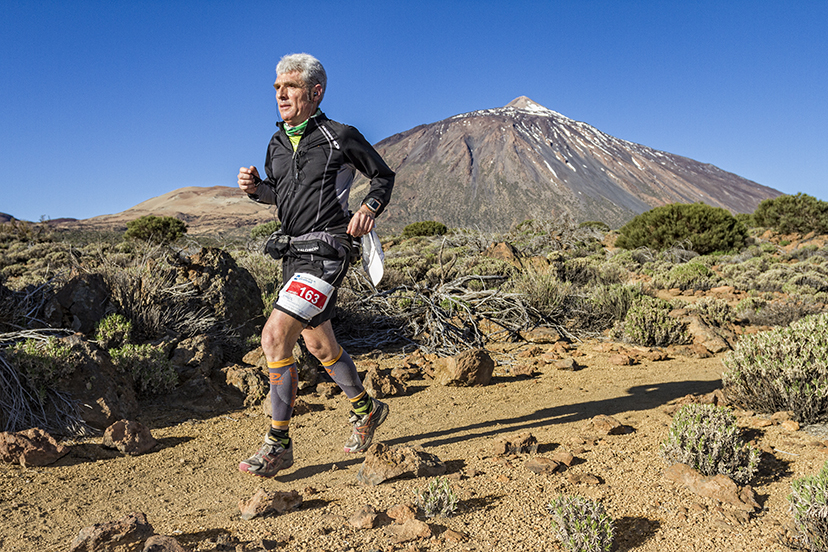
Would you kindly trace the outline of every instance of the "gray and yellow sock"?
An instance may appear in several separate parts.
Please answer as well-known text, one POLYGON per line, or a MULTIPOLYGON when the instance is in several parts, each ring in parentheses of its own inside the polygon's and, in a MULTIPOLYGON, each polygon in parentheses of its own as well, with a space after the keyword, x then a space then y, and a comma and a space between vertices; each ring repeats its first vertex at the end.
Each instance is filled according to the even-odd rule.
POLYGON ((285 359, 268 363, 269 379, 270 385, 272 418, 269 436, 275 440, 279 440, 286 448, 290 445, 289 426, 298 389, 298 375, 295 360, 292 356, 285 359))
POLYGON ((335 358, 327 362, 322 362, 327 372, 334 381, 343 391, 348 398, 352 401, 363 394, 365 390, 359 377, 356 366, 350 356, 340 347, 339 355, 335 358))

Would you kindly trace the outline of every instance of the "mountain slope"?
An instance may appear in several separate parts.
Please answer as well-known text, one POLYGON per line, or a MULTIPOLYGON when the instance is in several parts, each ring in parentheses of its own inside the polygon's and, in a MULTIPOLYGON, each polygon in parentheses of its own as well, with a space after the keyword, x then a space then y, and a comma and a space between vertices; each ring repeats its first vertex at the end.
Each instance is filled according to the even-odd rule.
MULTIPOLYGON (((385 215, 383 224, 394 227, 420 220, 438 220, 450 226, 477 226, 487 228, 504 228, 528 218, 548 218, 568 214, 576 221, 599 220, 617 227, 640 213, 663 204, 702 202, 736 212, 753 212, 761 200, 778 196, 780 192, 709 165, 610 136, 585 123, 572 120, 521 96, 504 107, 461 114, 432 124, 422 125, 379 142, 376 147, 397 174, 394 198, 385 215)), ((352 206, 356 207, 367 191, 368 180, 359 178, 352 193, 352 206)))
POLYGON ((111 228, 126 229, 126 223, 146 215, 175 217, 187 223, 189 234, 199 234, 231 231, 236 228, 252 226, 269 221, 275 220, 275 207, 252 202, 238 187, 214 186, 212 187, 184 187, 150 199, 118 214, 99 216, 60 226, 95 228, 111 228))

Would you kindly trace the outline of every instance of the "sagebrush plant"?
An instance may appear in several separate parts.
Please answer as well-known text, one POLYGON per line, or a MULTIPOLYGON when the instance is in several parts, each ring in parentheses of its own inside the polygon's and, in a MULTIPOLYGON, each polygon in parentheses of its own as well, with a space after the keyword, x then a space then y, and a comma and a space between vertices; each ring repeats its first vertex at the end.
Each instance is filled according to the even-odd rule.
POLYGON ((27 221, 11 220, 10 222, 0 223, 0 243, 10 242, 14 241, 26 243, 35 243, 52 239, 54 233, 48 224, 33 224, 27 221))
POLYGON ((556 537, 566 549, 572 552, 606 552, 611 549, 614 537, 614 522, 600 502, 576 496, 560 495, 549 503, 548 508, 552 517, 552 525, 556 537))
POLYGON ((659 273, 653 276, 653 285, 659 288, 666 289, 670 289, 677 288, 683 290, 693 289, 694 290, 706 290, 711 288, 716 282, 716 277, 712 270, 701 262, 693 261, 672 266, 666 273, 659 273))
POLYGON ((606 258, 602 255, 594 255, 590 257, 580 257, 569 259, 563 262, 558 271, 558 275, 561 279, 579 285, 594 284, 615 284, 620 283, 626 279, 627 275, 627 271, 617 264, 610 264, 606 262, 606 258))
POLYGON ((814 552, 823 552, 828 550, 828 463, 825 463, 818 474, 801 478, 792 481, 791 492, 788 498, 795 526, 804 547, 814 552))
POLYGON ((172 390, 178 382, 178 374, 163 348, 149 344, 136 345, 132 344, 127 344, 122 347, 109 350, 113 364, 119 369, 131 375, 137 392, 141 395, 153 395, 172 390))
POLYGON ((602 331, 608 329, 625 318, 629 309, 643 294, 643 289, 641 283, 630 283, 626 284, 594 285, 583 288, 586 296, 582 298, 572 314, 571 327, 580 329, 584 331, 602 331))
POLYGON ((100 347, 106 350, 120 347, 131 341, 132 333, 132 322, 122 315, 117 313, 113 313, 100 320, 97 326, 95 334, 95 339, 100 347))
POLYGON ((732 403, 762 413, 771 413, 788 410, 793 412, 793 418, 801 423, 813 423, 828 419, 828 312, 806 317, 785 327, 742 337, 734 349, 722 359, 726 369, 722 376, 725 394, 732 403))
POLYGON ((632 343, 645 346, 665 346, 673 344, 686 344, 689 339, 685 323, 668 315, 672 308, 667 301, 645 295, 641 295, 629 308, 623 321, 616 326, 614 333, 625 340, 632 343))
POLYGON ((415 488, 416 502, 417 506, 424 512, 427 517, 433 517, 439 515, 444 517, 448 517, 455 512, 458 504, 458 497, 451 488, 448 479, 444 478, 438 476, 430 482, 422 492, 415 488))
POLYGON ((700 404, 688 404, 679 409, 674 416, 667 438, 661 445, 661 454, 668 464, 680 463, 689 465, 704 475, 711 476, 719 474, 726 475, 738 483, 745 484, 750 480, 758 467, 759 453, 742 439, 734 414, 729 408, 700 404))
POLYGON ((706 297, 698 301, 692 305, 691 309, 699 314, 700 317, 709 325, 723 328, 728 326, 734 322, 735 318, 733 310, 727 302, 721 299, 710 297, 706 297))
POLYGON ((7 355, 11 363, 28 378, 33 388, 38 390, 42 398, 47 388, 54 386, 60 378, 71 376, 79 364, 76 356, 69 345, 54 337, 50 337, 45 340, 29 339, 16 343, 8 351, 7 355))
POLYGON ((273 233, 277 231, 281 228, 281 222, 277 220, 273 220, 265 223, 259 224, 252 229, 250 233, 252 238, 267 238, 273 233))
POLYGON ((567 304, 572 294, 574 286, 571 282, 560 281, 555 270, 536 270, 530 268, 519 273, 509 281, 509 290, 523 295, 526 304, 536 309, 543 315, 552 320, 559 320, 564 318, 567 308, 567 304))

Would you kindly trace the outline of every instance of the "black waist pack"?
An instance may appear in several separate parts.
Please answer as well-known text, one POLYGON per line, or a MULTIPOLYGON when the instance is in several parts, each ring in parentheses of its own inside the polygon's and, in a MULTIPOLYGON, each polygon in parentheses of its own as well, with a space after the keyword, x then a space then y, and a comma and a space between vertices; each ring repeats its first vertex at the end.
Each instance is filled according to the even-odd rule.
POLYGON ((299 256, 317 256, 326 259, 341 259, 348 255, 344 245, 332 235, 326 232, 313 232, 290 239, 289 250, 292 255, 299 256))
POLYGON ((276 260, 283 258, 288 252, 290 248, 291 237, 278 231, 271 234, 264 245, 264 252, 276 260))

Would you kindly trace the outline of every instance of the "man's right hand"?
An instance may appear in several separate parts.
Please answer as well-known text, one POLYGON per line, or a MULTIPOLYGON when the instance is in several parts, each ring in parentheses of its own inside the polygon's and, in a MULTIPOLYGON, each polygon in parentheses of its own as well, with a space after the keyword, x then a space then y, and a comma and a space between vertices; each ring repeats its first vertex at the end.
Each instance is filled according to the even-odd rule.
POLYGON ((259 182, 261 182, 258 171, 255 166, 250 166, 249 168, 241 167, 237 178, 240 189, 249 194, 256 194, 259 182))

